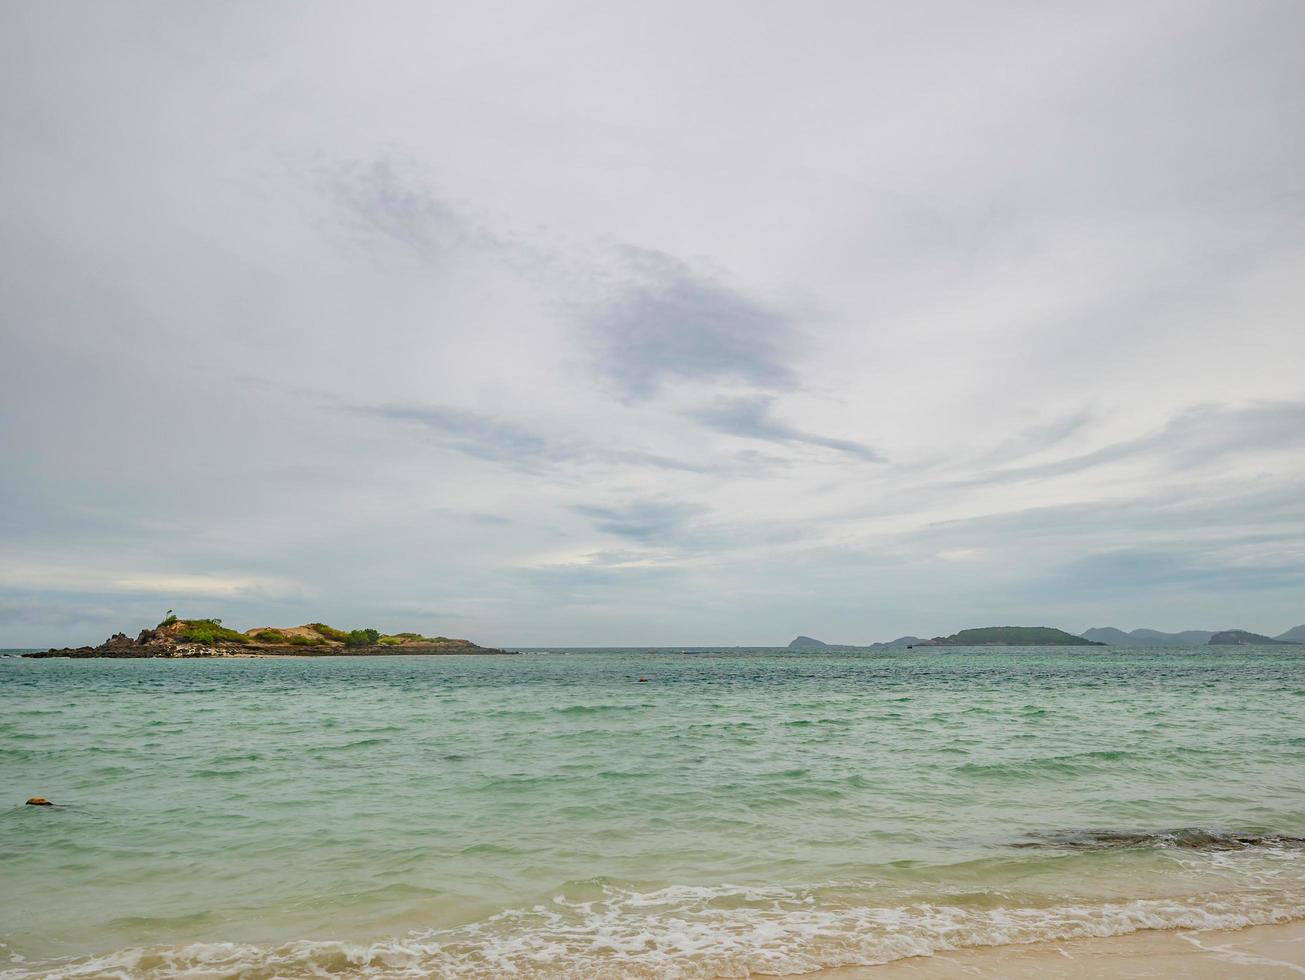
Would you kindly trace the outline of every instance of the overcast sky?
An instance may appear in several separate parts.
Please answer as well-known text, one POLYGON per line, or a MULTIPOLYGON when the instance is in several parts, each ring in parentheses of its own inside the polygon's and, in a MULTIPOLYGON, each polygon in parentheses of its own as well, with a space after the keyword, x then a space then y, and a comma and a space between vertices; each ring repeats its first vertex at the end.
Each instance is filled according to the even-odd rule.
POLYGON ((994 624, 1282 630, 1305 619, 1305 3, 1282 2, 485 2, 465 3, 5 3, 0 18, 0 647, 92 641, 157 622, 168 608, 243 628, 314 620, 464 636, 491 645, 784 644, 798 632, 848 644, 994 624))

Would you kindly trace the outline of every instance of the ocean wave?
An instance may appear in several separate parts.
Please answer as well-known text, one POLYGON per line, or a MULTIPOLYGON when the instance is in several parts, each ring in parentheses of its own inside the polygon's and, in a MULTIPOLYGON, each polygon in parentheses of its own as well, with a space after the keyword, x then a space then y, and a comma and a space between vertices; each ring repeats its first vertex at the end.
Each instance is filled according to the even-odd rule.
POLYGON ((76 960, 15 964, 0 972, 2 980, 128 976, 135 978, 194 977, 288 978, 333 975, 381 978, 518 976, 528 978, 743 977, 759 973, 784 975, 842 966, 870 965, 964 948, 1115 936, 1151 929, 1224 929, 1283 922, 1305 917, 1305 891, 1260 891, 1035 907, 983 907, 924 903, 894 907, 827 903, 819 888, 675 886, 643 893, 598 880, 579 892, 594 897, 584 901, 558 894, 551 903, 501 913, 475 924, 372 942, 300 941, 274 945, 210 943, 134 948, 76 960))
POLYGON ((967 763, 954 767, 953 772, 967 776, 998 779, 1050 779, 1063 778, 1113 768, 1105 764, 1144 761, 1137 754, 1124 750, 1093 750, 1084 752, 987 763, 967 763))
POLYGON ((637 704, 604 704, 590 705, 580 704, 554 709, 557 714, 568 716, 583 716, 642 710, 654 706, 648 703, 639 703, 637 704))

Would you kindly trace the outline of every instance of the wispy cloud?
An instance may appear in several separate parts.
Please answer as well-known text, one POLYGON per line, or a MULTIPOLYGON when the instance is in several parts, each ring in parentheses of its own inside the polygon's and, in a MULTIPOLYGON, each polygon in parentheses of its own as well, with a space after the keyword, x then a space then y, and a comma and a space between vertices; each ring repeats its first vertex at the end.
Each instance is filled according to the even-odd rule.
POLYGON ((710 429, 737 437, 790 445, 805 445, 832 450, 868 462, 884 462, 882 455, 864 443, 821 435, 789 425, 774 417, 772 410, 775 398, 764 394, 719 399, 710 405, 686 412, 687 417, 710 429))
POLYGON ((419 428, 440 444, 467 455, 491 461, 527 464, 543 459, 574 459, 580 453, 578 449, 564 441, 554 442, 527 428, 489 415, 453 407, 430 405, 376 405, 372 406, 351 406, 351 410, 358 414, 419 428))
POLYGON ((1042 479, 1082 472, 1102 465, 1140 458, 1164 459, 1168 465, 1181 469, 1193 468, 1254 453, 1289 448, 1305 448, 1305 402, 1297 401, 1258 402, 1246 406, 1202 405, 1189 408, 1179 413, 1160 429, 1138 437, 1117 442, 1086 453, 1035 465, 995 470, 977 477, 975 482, 1001 482, 1042 479))
POLYGON ((632 447, 599 443, 575 433, 549 433, 544 427, 532 427, 495 415, 442 405, 344 405, 345 410, 380 421, 397 423, 418 432, 444 448, 476 458, 534 471, 542 464, 623 469, 635 468, 687 473, 757 475, 781 466, 784 461, 741 452, 736 458, 689 459, 632 447))
POLYGON ((328 192, 338 205, 346 226, 361 238, 387 240, 411 250, 424 259, 437 259, 459 248, 483 239, 484 233, 473 227, 453 205, 437 197, 421 182, 405 176, 394 161, 382 158, 368 163, 342 167, 329 172, 326 182, 328 192))
POLYGON ((587 517, 599 531, 642 543, 658 543, 677 538, 691 520, 704 512, 705 508, 696 505, 658 500, 638 500, 615 506, 587 505, 575 505, 571 508, 577 513, 587 517))

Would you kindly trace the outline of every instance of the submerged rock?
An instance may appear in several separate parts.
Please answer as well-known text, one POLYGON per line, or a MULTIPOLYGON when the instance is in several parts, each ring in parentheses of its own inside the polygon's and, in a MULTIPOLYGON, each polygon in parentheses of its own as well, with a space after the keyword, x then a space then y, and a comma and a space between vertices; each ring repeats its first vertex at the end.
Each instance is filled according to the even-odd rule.
POLYGON ((1071 850, 1093 850, 1147 848, 1176 848, 1207 851, 1241 850, 1256 847, 1299 848, 1305 845, 1305 838, 1287 835, 1226 832, 1201 828, 1178 828, 1169 830, 1149 831, 1114 830, 1088 830, 1032 834, 1028 839, 1012 843, 1015 848, 1045 848, 1071 850))

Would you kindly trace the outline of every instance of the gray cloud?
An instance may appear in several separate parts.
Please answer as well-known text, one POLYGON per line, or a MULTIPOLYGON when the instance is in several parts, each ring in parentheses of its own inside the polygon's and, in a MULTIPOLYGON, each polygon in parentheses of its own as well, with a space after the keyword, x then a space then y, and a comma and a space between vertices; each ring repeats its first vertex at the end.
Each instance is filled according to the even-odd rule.
POLYGON ((805 431, 783 423, 772 415, 773 397, 760 395, 719 399, 711 405, 685 413, 688 417, 709 428, 734 436, 789 445, 806 445, 833 450, 869 462, 883 462, 883 457, 867 445, 854 441, 829 437, 805 431))
POLYGON ((661 500, 637 500, 617 506, 573 505, 573 511, 590 519, 596 528, 602 532, 642 543, 664 542, 679 537, 691 520, 705 511, 704 507, 661 500))
MULTIPOLYGON (((1051 589, 1116 593, 1141 588, 1152 590, 1186 589, 1220 593, 1248 590, 1289 590, 1305 584, 1305 559, 1230 563, 1220 553, 1190 548, 1158 549, 1126 548, 1076 559, 1062 566, 1049 576, 1042 587, 1051 589)), ((1211 610, 1208 616, 1215 617, 1229 615, 1219 610, 1211 610)))
POLYGON ((327 192, 338 204, 347 229, 364 240, 377 239, 395 242, 427 260, 435 260, 483 238, 451 204, 436 197, 418 181, 401 175, 398 166, 392 160, 381 158, 364 165, 347 166, 330 171, 326 179, 327 192))
POLYGON ((456 408, 426 405, 379 405, 375 406, 352 406, 351 410, 362 415, 418 427, 440 443, 454 450, 480 459, 524 465, 529 465, 541 459, 574 459, 578 451, 562 443, 555 443, 528 429, 481 413, 456 408))
POLYGON ((104 597, 54 597, 45 595, 18 594, 14 595, 0 595, 0 623, 13 626, 60 627, 82 624, 98 624, 111 622, 115 609, 113 601, 104 601, 104 597))
POLYGON ((667 381, 731 381, 769 389, 794 387, 798 379, 791 362, 797 342, 797 326, 791 319, 668 255, 627 248, 634 277, 619 288, 612 299, 588 314, 587 323, 594 342, 597 366, 625 397, 637 400, 651 397, 667 381))
POLYGON ((340 406, 352 413, 381 421, 397 423, 420 432, 442 447, 473 457, 535 472, 543 465, 557 466, 623 468, 643 468, 684 473, 758 475, 784 465, 784 460, 746 453, 703 461, 675 457, 639 449, 598 444, 575 435, 553 435, 489 414, 437 405, 345 405, 340 406))

